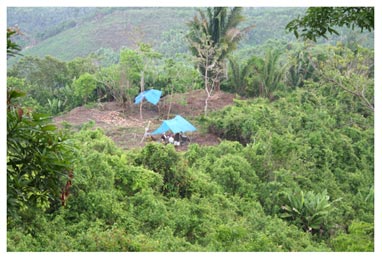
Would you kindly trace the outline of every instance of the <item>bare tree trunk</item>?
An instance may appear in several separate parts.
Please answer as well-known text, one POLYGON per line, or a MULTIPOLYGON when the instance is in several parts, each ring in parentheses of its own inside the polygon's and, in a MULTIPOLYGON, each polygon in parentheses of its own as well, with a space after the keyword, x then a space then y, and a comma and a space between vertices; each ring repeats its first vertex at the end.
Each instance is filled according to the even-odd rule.
POLYGON ((204 112, 205 116, 207 116, 208 108, 208 102, 211 96, 210 95, 208 91, 207 92, 207 96, 205 100, 204 112))
POLYGON ((141 144, 144 140, 144 139, 150 135, 149 133, 149 129, 151 121, 149 121, 147 127, 145 128, 145 132, 140 142, 141 144))
MULTIPOLYGON (((205 75, 204 76, 205 86, 205 90, 207 94, 207 96, 205 100, 204 112, 205 116, 207 116, 208 108, 208 103, 211 93, 209 89, 208 78, 208 70, 206 65, 205 75)), ((208 58, 206 61, 206 64, 208 64, 208 58)))
POLYGON ((144 119, 143 118, 142 113, 143 99, 140 104, 140 120, 144 119))
POLYGON ((145 84, 144 79, 144 72, 142 69, 141 74, 141 78, 140 82, 141 92, 145 91, 144 90, 144 82, 145 84))
POLYGON ((170 112, 172 107, 173 92, 173 88, 174 88, 172 84, 171 91, 170 102, 168 111, 167 115, 167 119, 169 119, 170 112))
MULTIPOLYGON (((140 82, 141 94, 144 90, 144 72, 142 69, 141 74, 141 78, 140 82)), ((143 118, 142 114, 143 98, 142 101, 140 104, 140 120, 144 119, 143 118)))

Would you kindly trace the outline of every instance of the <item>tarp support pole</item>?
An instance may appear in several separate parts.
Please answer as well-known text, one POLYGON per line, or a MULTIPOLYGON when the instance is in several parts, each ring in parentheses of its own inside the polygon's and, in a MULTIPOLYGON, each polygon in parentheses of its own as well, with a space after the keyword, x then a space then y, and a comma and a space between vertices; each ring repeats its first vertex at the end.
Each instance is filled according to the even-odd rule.
POLYGON ((150 135, 149 130, 150 125, 151 121, 149 121, 147 127, 145 128, 145 132, 140 142, 141 144, 143 142, 146 137, 150 135))

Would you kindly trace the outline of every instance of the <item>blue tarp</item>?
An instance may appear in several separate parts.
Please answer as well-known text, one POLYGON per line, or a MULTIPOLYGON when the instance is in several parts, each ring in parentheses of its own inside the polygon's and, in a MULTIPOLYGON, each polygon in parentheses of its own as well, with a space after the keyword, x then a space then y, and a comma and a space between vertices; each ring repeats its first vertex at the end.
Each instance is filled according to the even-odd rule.
POLYGON ((142 102, 144 98, 151 103, 155 105, 159 102, 161 95, 162 92, 159 90, 152 89, 141 92, 135 99, 135 104, 138 104, 142 102))
POLYGON ((160 134, 164 133, 169 130, 173 132, 174 134, 182 132, 189 132, 198 130, 194 127, 194 126, 181 116, 176 114, 175 118, 168 120, 164 120, 160 127, 150 134, 156 135, 154 134, 160 134))

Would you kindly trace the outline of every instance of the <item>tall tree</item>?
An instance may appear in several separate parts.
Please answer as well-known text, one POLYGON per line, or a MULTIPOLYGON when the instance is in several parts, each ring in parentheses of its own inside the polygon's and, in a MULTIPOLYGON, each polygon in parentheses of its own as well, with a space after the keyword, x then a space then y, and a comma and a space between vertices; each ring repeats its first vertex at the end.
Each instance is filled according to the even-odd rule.
POLYGON ((190 30, 187 36, 187 38, 190 44, 190 49, 195 57, 202 58, 200 51, 197 46, 201 46, 201 44, 205 43, 214 49, 214 58, 209 60, 203 67, 199 62, 199 70, 204 77, 208 66, 209 68, 215 62, 215 66, 219 66, 217 70, 207 72, 208 77, 217 79, 214 82, 216 90, 220 90, 220 83, 226 74, 226 69, 225 60, 228 54, 235 50, 239 41, 240 41, 247 31, 248 31, 254 27, 250 26, 243 29, 239 29, 238 26, 244 19, 241 13, 243 8, 239 7, 236 7, 228 9, 227 7, 216 7, 212 8, 207 8, 206 12, 199 10, 198 12, 199 16, 196 15, 193 20, 188 23, 190 30), (211 73, 219 73, 215 75, 208 75, 211 73), (209 38, 207 42, 205 41, 206 37, 209 38))
MULTIPOLYGON (((129 89, 139 84, 141 93, 145 90, 145 81, 150 74, 149 72, 154 60, 161 58, 160 53, 154 51, 149 44, 139 43, 139 47, 137 50, 125 49, 121 50, 120 60, 121 72, 121 86, 126 84, 129 89)), ((141 102, 140 111, 140 117, 142 120, 142 104, 141 102)))
POLYGON ((335 29, 336 25, 340 27, 345 26, 354 30, 357 26, 361 31, 366 30, 370 31, 374 30, 374 7, 311 7, 307 9, 305 16, 297 18, 288 23, 286 27, 287 31, 293 32, 297 38, 299 37, 316 41, 318 37, 323 37, 327 39, 327 34, 333 34, 340 35, 335 29))
MULTIPOLYGON (((20 98, 27 94, 16 89, 19 85, 13 86, 10 84, 7 88, 7 218, 8 228, 21 225, 28 225, 30 220, 33 219, 38 211, 55 210, 59 202, 60 196, 60 192, 63 205, 69 194, 69 189, 71 185, 72 173, 72 166, 75 150, 68 142, 67 138, 61 133, 57 132, 56 126, 49 124, 49 115, 39 114, 24 107, 20 98), (66 182, 66 188, 65 192, 61 192, 66 182)), ((16 55, 18 51, 18 45, 13 43, 10 38, 12 34, 7 33, 7 54, 11 54, 16 55)))

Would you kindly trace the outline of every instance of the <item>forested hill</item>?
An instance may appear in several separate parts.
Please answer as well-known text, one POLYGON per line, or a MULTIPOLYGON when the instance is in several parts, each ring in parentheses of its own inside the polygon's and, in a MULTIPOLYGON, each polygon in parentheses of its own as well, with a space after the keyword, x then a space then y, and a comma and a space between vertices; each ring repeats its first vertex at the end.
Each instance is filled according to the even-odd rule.
MULTIPOLYGON (((118 52, 122 47, 136 48, 136 42, 143 42, 151 44, 156 50, 167 56, 188 51, 184 36, 187 30, 187 22, 191 20, 196 13, 196 8, 171 8, 163 7, 141 8, 48 8, 8 8, 7 23, 8 27, 17 25, 23 34, 17 41, 23 48, 22 54, 42 57, 50 55, 67 62, 79 56, 84 56, 103 49, 111 49, 118 52)), ((255 25, 255 27, 240 44, 239 49, 243 51, 249 46, 260 45, 271 39, 290 41, 294 40, 293 35, 285 33, 285 25, 293 18, 304 13, 305 8, 244 8, 244 14, 246 21, 240 26, 255 25)), ((355 37, 355 32, 342 37, 355 37)), ((10 59, 8 64, 13 64, 15 59, 10 59)), ((367 45, 373 44, 368 38, 367 45)))
POLYGON ((196 8, 159 8, 21 8, 8 10, 9 26, 17 24, 24 36, 16 37, 20 32, 11 28, 7 29, 7 61, 15 54, 20 59, 7 69, 7 252, 281 252, 374 252, 374 63, 374 8, 353 7, 311 8, 302 16, 303 9, 283 8, 237 8, 215 7, 197 12, 196 8), (180 115, 195 126, 196 130, 172 128, 167 131, 175 135, 173 144, 154 130, 180 115), (159 102, 152 105, 148 92, 151 88, 161 91, 159 102), (245 28, 254 24, 255 28, 247 35, 245 28), (339 30, 336 37, 328 35, 339 30), (141 102, 136 95, 146 97, 141 102))

